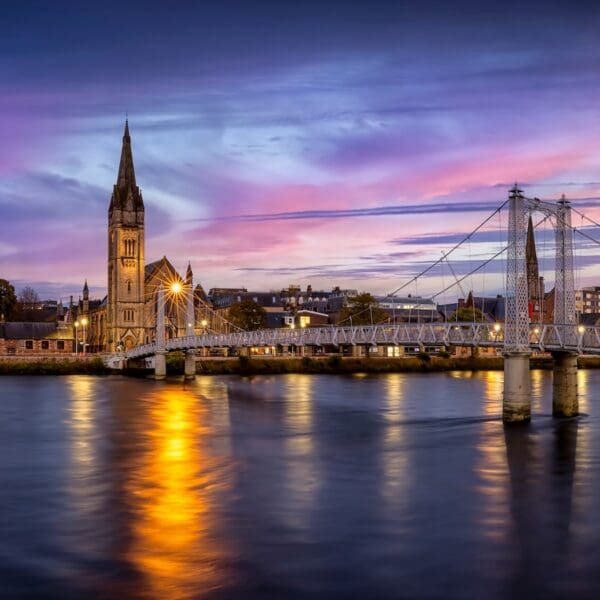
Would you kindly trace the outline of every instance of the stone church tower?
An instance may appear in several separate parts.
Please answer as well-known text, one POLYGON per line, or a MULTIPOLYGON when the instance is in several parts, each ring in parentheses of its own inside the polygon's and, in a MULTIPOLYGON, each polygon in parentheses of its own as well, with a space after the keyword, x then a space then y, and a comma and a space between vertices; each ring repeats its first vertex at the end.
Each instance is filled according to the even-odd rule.
POLYGON ((115 351, 122 348, 127 349, 144 343, 144 304, 145 300, 144 279, 145 266, 144 257, 144 206, 141 192, 136 182, 128 123, 126 119, 117 181, 112 193, 108 215, 108 284, 107 307, 107 351, 115 351))

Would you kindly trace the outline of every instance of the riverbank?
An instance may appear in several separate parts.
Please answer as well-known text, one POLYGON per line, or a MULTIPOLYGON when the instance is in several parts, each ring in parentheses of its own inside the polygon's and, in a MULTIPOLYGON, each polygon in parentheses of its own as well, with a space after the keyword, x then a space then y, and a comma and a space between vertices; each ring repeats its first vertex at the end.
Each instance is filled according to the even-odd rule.
MULTIPOLYGON (((316 358, 310 357, 274 359, 240 357, 236 359, 210 360, 197 360, 197 375, 227 375, 231 374, 246 375, 298 373, 303 374, 338 374, 412 372, 417 373, 453 371, 480 371, 503 370, 503 357, 436 357, 428 355, 397 358, 352 358, 333 355, 325 358, 316 358)), ((184 359, 182 355, 174 354, 168 358, 167 371, 170 375, 183 375, 184 359)), ((552 357, 537 356, 530 359, 531 369, 540 369, 551 370, 553 365, 552 357)), ((580 357, 578 361, 579 368, 600 369, 600 357, 580 357)))
POLYGON ((13 358, 0 360, 0 375, 74 375, 78 374, 97 375, 105 375, 109 373, 109 369, 104 364, 101 357, 95 356, 93 357, 80 358, 62 357, 49 357, 33 359, 29 358, 13 358))
MULTIPOLYGON (((424 355, 419 357, 387 358, 352 358, 333 355, 325 358, 304 357, 300 358, 250 358, 245 357, 215 360, 197 360, 197 375, 270 375, 291 373, 310 374, 395 373, 420 373, 454 371, 490 371, 503 369, 503 357, 481 357, 443 358, 424 355)), ((72 375, 76 374, 105 375, 113 372, 103 364, 101 357, 96 356, 84 359, 52 358, 20 360, 16 359, 0 360, 0 375, 72 375)), ((169 375, 182 375, 184 366, 183 355, 175 353, 168 356, 167 371, 169 375)), ((531 357, 531 369, 552 370, 552 358, 544 356, 531 357)), ((579 369, 600 369, 600 357, 579 357, 578 364, 579 369)), ((144 377, 149 374, 149 370, 132 368, 125 371, 126 375, 144 377)))

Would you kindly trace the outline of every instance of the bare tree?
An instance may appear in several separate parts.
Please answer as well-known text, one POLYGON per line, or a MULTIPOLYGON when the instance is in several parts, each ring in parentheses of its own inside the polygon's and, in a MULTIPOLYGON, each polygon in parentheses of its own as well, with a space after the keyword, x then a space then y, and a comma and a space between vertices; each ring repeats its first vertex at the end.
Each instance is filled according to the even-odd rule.
POLYGON ((21 305, 22 309, 29 310, 34 309, 39 301, 39 296, 33 288, 29 286, 26 286, 20 290, 19 294, 18 299, 21 305))

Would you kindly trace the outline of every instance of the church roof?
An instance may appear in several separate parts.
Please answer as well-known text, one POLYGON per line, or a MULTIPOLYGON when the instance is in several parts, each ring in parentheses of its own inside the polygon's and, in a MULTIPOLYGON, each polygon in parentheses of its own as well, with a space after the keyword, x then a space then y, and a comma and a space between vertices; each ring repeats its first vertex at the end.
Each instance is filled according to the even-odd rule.
POLYGON ((145 265, 145 279, 146 283, 155 273, 165 269, 171 273, 174 277, 179 278, 180 277, 175 268, 165 256, 157 261, 152 262, 145 265))
POLYGON ((0 338, 17 340, 28 339, 35 339, 37 340, 46 338, 56 333, 57 327, 55 323, 37 322, 7 322, 0 324, 0 338))

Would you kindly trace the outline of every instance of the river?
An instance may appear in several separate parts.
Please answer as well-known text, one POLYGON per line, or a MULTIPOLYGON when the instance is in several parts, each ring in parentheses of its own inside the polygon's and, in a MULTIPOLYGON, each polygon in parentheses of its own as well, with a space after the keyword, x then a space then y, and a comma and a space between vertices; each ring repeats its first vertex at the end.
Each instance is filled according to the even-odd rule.
POLYGON ((375 376, 289 375, 252 377, 203 377, 190 384, 109 377, 4 377, 0 379, 0 597, 5 598, 245 598, 600 598, 600 390, 600 371, 579 371, 581 417, 560 422, 551 418, 551 372, 532 371, 533 422, 505 429, 501 421, 502 372, 379 375, 375 376))

